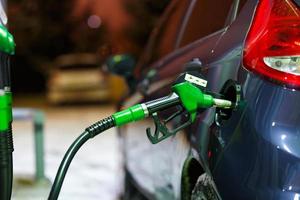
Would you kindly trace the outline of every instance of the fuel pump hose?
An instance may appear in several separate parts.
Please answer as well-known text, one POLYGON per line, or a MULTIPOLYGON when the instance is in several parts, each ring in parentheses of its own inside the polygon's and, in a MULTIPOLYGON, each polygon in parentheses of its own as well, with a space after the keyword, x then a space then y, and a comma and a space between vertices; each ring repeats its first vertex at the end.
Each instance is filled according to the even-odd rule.
POLYGON ((174 91, 171 95, 164 97, 148 102, 140 104, 135 105, 122 111, 115 113, 111 116, 99 121, 85 129, 85 130, 71 145, 67 151, 60 165, 53 184, 49 195, 48 200, 57 200, 66 174, 71 162, 75 155, 82 145, 90 139, 103 132, 113 127, 117 126, 119 127, 129 123, 141 120, 149 116, 153 113, 178 105, 182 105, 191 115, 192 121, 193 121, 198 108, 208 108, 213 106, 217 106, 230 107, 231 103, 230 101, 220 99, 216 101, 211 95, 203 94, 200 89, 188 82, 184 82, 173 86, 173 91, 174 91))
POLYGON ((58 198, 64 179, 71 162, 77 152, 85 142, 106 130, 115 126, 115 121, 112 117, 108 117, 104 119, 97 122, 91 126, 87 128, 86 129, 71 145, 65 155, 59 167, 58 171, 56 175, 55 180, 51 189, 50 194, 48 199, 51 200, 55 200, 58 198))

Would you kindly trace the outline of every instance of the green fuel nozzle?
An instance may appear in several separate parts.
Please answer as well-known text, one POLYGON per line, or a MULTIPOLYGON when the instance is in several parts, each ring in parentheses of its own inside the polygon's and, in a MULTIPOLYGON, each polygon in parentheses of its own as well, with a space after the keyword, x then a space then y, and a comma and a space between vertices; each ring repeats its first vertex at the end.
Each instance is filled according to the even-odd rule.
POLYGON ((97 135, 106 130, 116 126, 120 127, 127 124, 144 119, 150 116, 153 118, 155 125, 155 131, 152 135, 150 128, 147 128, 146 132, 149 139, 153 144, 155 144, 175 134, 179 131, 189 126, 195 121, 198 111, 211 107, 230 108, 234 104, 230 101, 222 99, 217 99, 210 95, 205 93, 199 88, 193 84, 187 81, 183 81, 183 82, 176 84, 171 88, 173 92, 169 95, 155 100, 135 105, 119 112, 115 113, 111 116, 99 121, 86 129, 73 143, 69 148, 61 163, 51 190, 48 200, 55 200, 57 199, 63 183, 66 173, 73 158, 81 146, 89 139, 97 135), (165 124, 176 117, 182 115, 187 115, 188 120, 172 130, 169 130, 165 124), (158 116, 158 112, 165 110, 174 107, 179 107, 179 109, 162 122, 158 116))
POLYGON ((208 94, 203 93, 201 89, 191 83, 187 81, 186 82, 175 84, 172 88, 173 93, 171 95, 148 102, 136 105, 116 113, 112 115, 116 125, 119 127, 132 122, 141 120, 151 115, 154 120, 155 126, 155 132, 153 135, 148 127, 146 131, 149 139, 154 145, 168 137, 175 134, 180 130, 190 125, 195 121, 198 110, 213 107, 225 108, 230 108, 233 106, 232 102, 227 100, 214 98, 214 97, 208 94), (165 124, 170 121, 176 117, 184 113, 185 112, 187 114, 189 119, 180 126, 173 130, 169 130, 165 124), (163 122, 159 121, 158 112, 162 111, 175 106, 179 106, 182 108, 176 112, 163 122), (159 131, 161 134, 160 136, 159 131))
POLYGON ((116 113, 112 115, 115 121, 117 127, 118 125, 119 127, 132 122, 141 120, 156 112, 161 111, 174 106, 178 105, 182 105, 185 110, 191 115, 191 121, 194 122, 197 112, 201 108, 205 108, 216 107, 228 109, 232 107, 232 102, 228 100, 214 98, 213 96, 203 93, 199 88, 188 82, 187 82, 177 84, 172 87, 173 92, 171 95, 164 97, 148 102, 140 104, 135 105, 124 110, 116 113))

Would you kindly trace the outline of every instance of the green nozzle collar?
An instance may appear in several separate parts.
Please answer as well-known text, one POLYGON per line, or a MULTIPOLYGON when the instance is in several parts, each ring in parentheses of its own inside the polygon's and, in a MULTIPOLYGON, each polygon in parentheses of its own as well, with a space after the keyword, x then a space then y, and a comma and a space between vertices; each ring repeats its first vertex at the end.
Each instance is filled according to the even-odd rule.
POLYGON ((140 120, 145 118, 145 115, 144 110, 141 105, 142 104, 138 104, 122 111, 118 112, 114 114, 113 113, 113 117, 115 121, 115 122, 118 127, 126 124, 132 122, 140 120))
POLYGON ((0 25, 0 51, 4 52, 8 54, 13 55, 15 52, 15 44, 13 36, 12 36, 4 26, 0 25))

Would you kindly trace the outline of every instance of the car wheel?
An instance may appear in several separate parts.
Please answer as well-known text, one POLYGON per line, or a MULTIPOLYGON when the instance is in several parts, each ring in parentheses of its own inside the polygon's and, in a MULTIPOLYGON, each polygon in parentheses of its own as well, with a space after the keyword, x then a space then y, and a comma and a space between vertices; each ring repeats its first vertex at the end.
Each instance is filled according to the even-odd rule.
POLYGON ((216 188, 214 183, 211 177, 206 173, 204 173, 198 178, 197 183, 192 191, 191 200, 219 200, 221 199, 216 191, 216 188))
POLYGON ((191 198, 192 192, 196 185, 198 179, 204 172, 200 164, 196 159, 192 157, 189 157, 185 160, 184 165, 182 170, 181 185, 181 200, 191 200, 191 198))

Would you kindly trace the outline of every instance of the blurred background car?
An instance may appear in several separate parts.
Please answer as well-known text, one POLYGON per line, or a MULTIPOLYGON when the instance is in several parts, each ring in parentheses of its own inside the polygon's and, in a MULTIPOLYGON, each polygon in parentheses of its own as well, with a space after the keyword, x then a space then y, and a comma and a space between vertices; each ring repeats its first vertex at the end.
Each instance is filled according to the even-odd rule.
POLYGON ((102 102, 108 100, 110 96, 109 77, 101 70, 101 66, 100 59, 94 54, 70 54, 68 55, 63 55, 58 57, 54 62, 55 67, 51 69, 50 74, 48 81, 48 88, 47 97, 50 103, 55 104, 71 102, 102 102))

